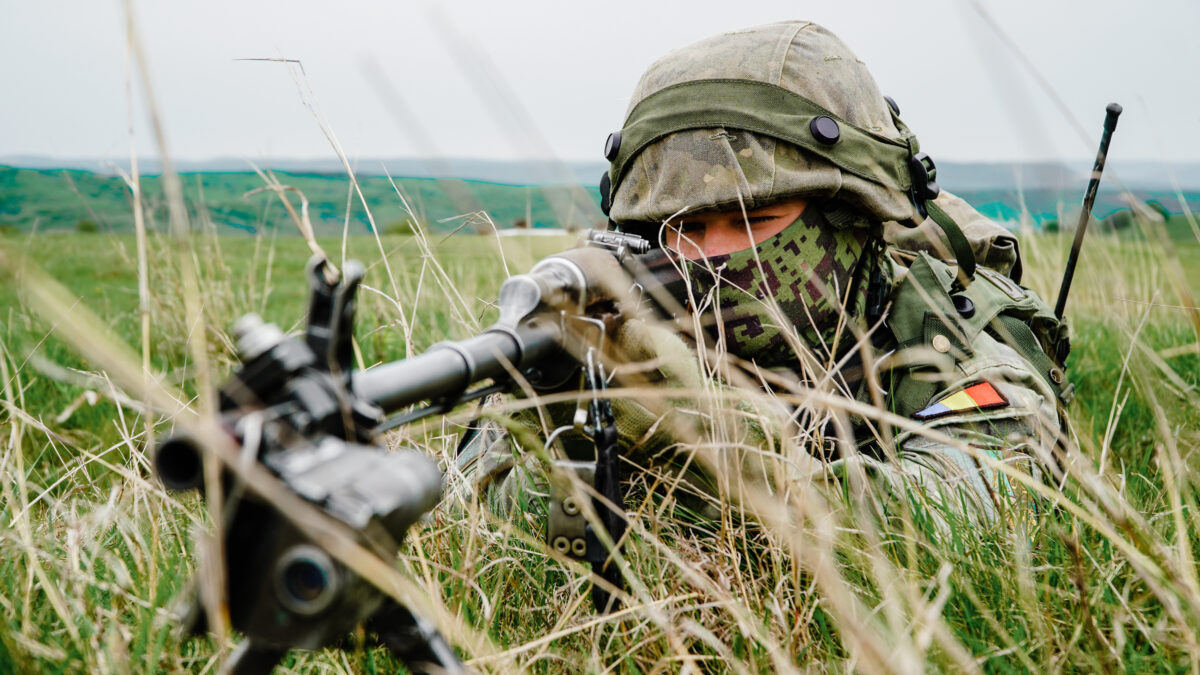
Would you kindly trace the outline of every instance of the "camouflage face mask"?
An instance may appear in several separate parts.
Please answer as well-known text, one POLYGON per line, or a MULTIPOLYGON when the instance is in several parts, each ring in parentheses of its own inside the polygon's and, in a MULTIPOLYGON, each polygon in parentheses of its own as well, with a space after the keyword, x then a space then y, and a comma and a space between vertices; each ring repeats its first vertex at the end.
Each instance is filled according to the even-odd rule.
POLYGON ((866 298, 866 280, 855 283, 856 269, 870 235, 867 228, 857 227, 843 217, 830 218, 819 203, 810 203, 801 217, 775 236, 747 250, 687 262, 694 305, 718 317, 709 323, 712 335, 723 335, 727 352, 766 368, 787 367, 796 368, 801 363, 793 336, 823 363, 831 356, 841 354, 856 341, 845 325, 850 316, 862 316, 866 298))

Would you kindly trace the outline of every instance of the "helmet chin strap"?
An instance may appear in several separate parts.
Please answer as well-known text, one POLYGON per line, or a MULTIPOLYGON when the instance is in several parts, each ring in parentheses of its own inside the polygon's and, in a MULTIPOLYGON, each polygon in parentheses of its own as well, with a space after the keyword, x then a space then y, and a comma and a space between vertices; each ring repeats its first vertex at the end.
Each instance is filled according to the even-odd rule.
MULTIPOLYGON (((958 264, 956 284, 959 289, 965 289, 974 279, 976 264, 974 252, 957 222, 935 202, 941 191, 936 181, 937 169, 931 157, 920 149, 915 136, 899 117, 898 107, 892 99, 888 98, 888 108, 891 114, 893 123, 903 136, 908 140, 909 152, 910 197, 917 212, 922 217, 931 218, 943 231, 958 264)), ((902 224, 915 228, 921 223, 916 220, 902 224)))
MULTIPOLYGON (((876 308, 872 306, 872 293, 875 289, 876 280, 880 259, 886 246, 881 225, 873 224, 869 230, 868 239, 855 266, 847 298, 856 298, 865 278, 868 280, 868 300, 864 310, 864 317, 869 324, 873 324, 879 317, 872 317, 873 312, 882 315, 882 307, 876 308)), ((855 307, 846 307, 847 313, 852 313, 855 307)))

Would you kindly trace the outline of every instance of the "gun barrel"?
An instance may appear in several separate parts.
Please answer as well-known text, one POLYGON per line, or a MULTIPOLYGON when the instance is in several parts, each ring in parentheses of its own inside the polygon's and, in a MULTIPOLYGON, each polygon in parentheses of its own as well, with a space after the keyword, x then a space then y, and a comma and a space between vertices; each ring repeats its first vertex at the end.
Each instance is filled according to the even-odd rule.
POLYGON ((525 323, 516 329, 493 328, 466 340, 436 344, 423 354, 404 360, 386 364, 367 371, 354 373, 352 387, 356 395, 365 398, 389 413, 418 402, 456 397, 473 384, 488 379, 503 379, 509 376, 509 367, 521 372, 561 348, 561 330, 555 322, 534 320, 525 323))
POLYGON ((153 458, 155 470, 166 487, 172 490, 181 491, 203 488, 204 481, 203 466, 203 449, 200 441, 187 432, 176 431, 159 443, 153 458))

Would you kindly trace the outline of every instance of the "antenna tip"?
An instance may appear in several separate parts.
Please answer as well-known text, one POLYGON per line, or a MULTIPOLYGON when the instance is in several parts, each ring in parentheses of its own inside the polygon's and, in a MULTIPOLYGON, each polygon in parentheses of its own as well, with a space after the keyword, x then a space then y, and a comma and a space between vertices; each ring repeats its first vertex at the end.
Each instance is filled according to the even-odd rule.
POLYGON ((1110 133, 1115 129, 1119 115, 1124 111, 1120 104, 1113 102, 1106 107, 1106 114, 1105 127, 1110 133))

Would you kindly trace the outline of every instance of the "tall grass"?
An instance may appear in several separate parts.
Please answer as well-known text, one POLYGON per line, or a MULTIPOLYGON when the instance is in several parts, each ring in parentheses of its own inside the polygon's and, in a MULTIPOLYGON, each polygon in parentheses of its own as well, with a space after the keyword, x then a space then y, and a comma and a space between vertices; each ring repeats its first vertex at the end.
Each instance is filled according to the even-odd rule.
MULTIPOLYGON (((1200 442, 1200 321, 1192 299, 1200 267, 1200 242, 1172 245, 1147 224, 1146 245, 1093 238, 1078 273, 1069 308, 1074 328, 1070 374, 1077 391, 1064 477, 1054 485, 1025 482, 1040 495, 1037 509, 991 526, 901 502, 882 510, 852 490, 840 500, 835 489, 789 472, 805 447, 793 441, 758 459, 769 471, 742 472, 747 451, 737 429, 717 425, 712 438, 691 439, 696 459, 720 471, 725 497, 704 502, 664 468, 627 467, 630 533, 620 561, 627 593, 617 614, 600 616, 590 607, 588 569, 555 554, 543 542, 541 506, 532 498, 501 519, 477 500, 460 500, 462 477, 450 472, 447 503, 411 532, 398 560, 383 561, 367 553, 260 472, 238 470, 340 559, 434 621, 475 669, 498 672, 649 672, 1200 671, 1200 587, 1195 566, 1200 529, 1194 466, 1200 442), (694 518, 696 498, 712 517, 694 518)), ((227 659, 234 641, 220 630, 197 638, 180 635, 174 606, 193 578, 216 568, 201 565, 222 515, 195 496, 166 493, 149 470, 150 437, 182 424, 211 430, 212 387, 234 367, 228 325, 252 310, 292 331, 300 327, 308 294, 302 267, 311 250, 339 250, 368 262, 368 275, 360 298, 357 346, 363 368, 421 351, 440 340, 468 337, 495 318, 494 297, 506 270, 521 270, 568 242, 539 239, 368 237, 319 242, 288 237, 220 238, 202 209, 187 211, 181 183, 166 164, 163 179, 173 234, 103 235, 5 235, 0 248, 0 434, 0 672, 210 672, 227 659)), ((391 672, 398 667, 389 652, 349 640, 345 649, 288 655, 286 672, 391 672)), ((456 441, 473 407, 394 431, 387 445, 416 447, 452 468, 456 441)), ((1066 239, 1026 236, 1026 282, 1048 299, 1056 292, 1066 239)), ((695 392, 696 406, 718 420, 735 406, 719 388, 695 392)), ((349 172, 350 168, 299 69, 292 69, 304 99, 349 172)), ((842 417, 856 403, 827 394, 810 394, 805 403, 842 417)), ((169 157, 148 78, 142 77, 159 155, 169 157)), ((145 61, 130 17, 129 52, 144 76, 145 61)), ((136 173, 128 179, 141 222, 140 184, 136 173)), ((231 449, 213 442, 211 455, 229 458, 231 449)), ((742 403, 770 405, 744 389, 742 403)), ((286 199, 288 189, 264 174, 268 184, 286 199)))
MULTIPOLYGON (((1143 245, 1093 239, 1077 277, 1070 308, 1075 327, 1071 374, 1078 390, 1063 476, 1052 486, 1009 473, 1039 495, 1037 508, 991 525, 898 500, 881 509, 868 494, 819 483, 803 442, 781 437, 771 453, 759 454, 729 415, 772 405, 749 386, 737 392, 703 384, 688 404, 711 418, 709 435, 684 437, 692 459, 720 478, 721 497, 696 496, 668 467, 628 466, 629 535, 619 562, 624 579, 623 609, 601 617, 590 607, 588 570, 553 553, 543 542, 542 505, 527 497, 502 519, 478 500, 464 498, 463 478, 450 470, 445 504, 410 533, 399 560, 380 560, 260 470, 234 469, 333 555, 437 624, 475 669, 498 672, 652 672, 1200 670, 1200 588, 1195 565, 1199 521, 1193 473, 1200 415, 1200 314, 1192 307, 1198 245, 1175 247, 1149 224, 1143 245)), ((496 317, 491 302, 506 271, 521 270, 567 242, 473 237, 436 241, 421 227, 411 237, 362 237, 319 243, 287 187, 263 174, 306 238, 220 238, 202 206, 188 210, 181 182, 166 162, 163 178, 172 236, 146 232, 137 173, 129 177, 138 239, 110 235, 9 237, 0 250, 0 297, 7 321, 0 337, 0 618, 0 670, 71 672, 213 671, 228 657, 235 637, 225 634, 219 597, 205 598, 215 633, 196 638, 180 635, 174 605, 199 573, 219 582, 215 538, 223 513, 194 496, 167 494, 149 471, 150 437, 180 424, 211 435, 210 494, 218 464, 234 453, 212 434, 213 387, 234 367, 228 325, 251 310, 294 331, 302 320, 307 290, 301 267, 309 252, 340 250, 370 266, 359 304, 358 357, 362 368, 422 351, 437 341, 471 336, 496 317)), ((292 672, 392 672, 398 665, 386 651, 349 640, 345 649, 290 654, 282 666, 292 672)), ((457 439, 473 407, 391 432, 387 445, 416 447, 452 468, 457 439)), ((1049 299, 1055 289, 1066 242, 1056 237, 1026 237, 1026 282, 1049 299)), ((170 157, 129 6, 129 53, 139 69, 160 157, 170 157)), ((878 418, 879 412, 829 393, 800 391, 804 404, 844 421, 847 411, 878 418)), ((367 208, 349 165, 297 63, 283 59, 367 208)), ((529 405, 517 400, 491 410, 529 405)))
MULTIPOLYGON (((1159 245, 1091 239, 1067 308, 1073 323, 1074 434, 1066 481, 1050 489, 1030 524, 951 522, 948 535, 917 508, 877 513, 856 501, 820 500, 802 483, 781 483, 714 504, 716 520, 690 520, 678 496, 655 488, 663 472, 632 472, 625 608, 613 617, 598 616, 590 605, 587 569, 551 554, 543 542, 537 504, 505 521, 473 502, 447 504, 412 532, 397 567, 424 595, 423 603, 475 668, 498 672, 809 671, 1195 670, 1200 667, 1200 592, 1195 569, 1198 528, 1194 466, 1200 441, 1200 349, 1182 288, 1195 288, 1200 248, 1184 243, 1167 256, 1159 245)), ((211 516, 195 496, 166 494, 148 470, 146 432, 165 433, 202 390, 188 338, 201 347, 216 382, 233 367, 227 326, 242 312, 257 311, 289 330, 299 327, 307 291, 302 269, 309 248, 296 237, 223 238, 202 231, 183 258, 173 238, 148 235, 146 281, 151 369, 161 389, 180 398, 159 397, 147 414, 142 391, 122 386, 115 345, 142 344, 142 304, 132 236, 42 235, 5 239, 1 301, 6 320, 0 339, 0 429, 5 435, 0 466, 0 670, 69 672, 211 670, 227 656, 232 643, 223 637, 188 638, 178 635, 170 608, 198 567, 194 533, 212 530, 211 516), (67 289, 63 296, 48 295, 18 259, 32 260, 67 289), (194 269, 199 320, 185 310, 184 264, 194 269), (47 322, 53 297, 67 298, 59 320, 47 322), (92 346, 83 358, 69 344, 92 346)), ((356 333, 364 367, 420 351, 440 340, 470 336, 496 316, 491 305, 505 268, 518 271, 568 242, 457 236, 445 241, 417 237, 349 238, 346 253, 369 263, 356 333)), ((382 649, 292 653, 284 667, 296 672, 390 672, 397 664, 382 649)), ((457 438, 472 409, 393 432, 387 444, 416 446, 451 467, 457 438)), ((1067 239, 1026 237, 1026 282, 1048 298, 1055 294, 1067 239)))

